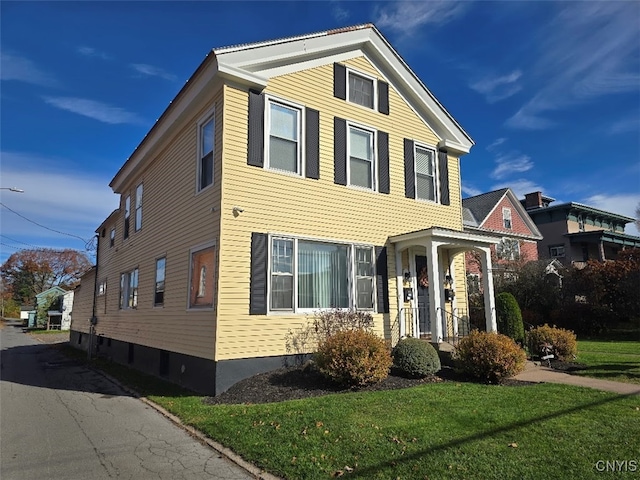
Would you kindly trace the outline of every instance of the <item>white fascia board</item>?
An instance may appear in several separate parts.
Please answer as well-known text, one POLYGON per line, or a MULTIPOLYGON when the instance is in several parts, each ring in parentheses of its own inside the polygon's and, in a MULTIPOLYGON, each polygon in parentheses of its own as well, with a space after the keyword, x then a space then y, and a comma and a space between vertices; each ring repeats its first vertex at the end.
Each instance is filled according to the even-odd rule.
POLYGON ((371 35, 371 41, 370 45, 375 49, 376 53, 380 56, 391 66, 393 71, 401 82, 408 87, 407 89, 420 103, 426 107, 429 117, 437 121, 440 130, 438 133, 442 140, 447 140, 464 147, 462 151, 468 152, 474 144, 471 138, 454 119, 398 54, 382 36, 381 34, 371 35))
POLYGON ((543 237, 537 226, 533 221, 527 212, 525 208, 517 198, 510 188, 507 190, 507 194, 511 200, 512 204, 514 205, 520 216, 531 231, 534 239, 535 238, 540 241, 543 237))
POLYGON ((264 89, 267 85, 268 79, 260 75, 257 75, 242 69, 220 62, 218 63, 218 74, 222 77, 233 80, 241 84, 246 85, 250 88, 256 88, 260 90, 264 89))
POLYGON ((500 242, 499 238, 486 235, 472 233, 464 231, 456 231, 441 229, 436 227, 414 232, 389 237, 389 241, 394 244, 398 244, 400 249, 403 249, 410 245, 413 245, 422 240, 444 240, 453 243, 460 242, 460 241, 480 247, 486 247, 500 242))
POLYGON ((382 73, 430 128, 434 130, 444 148, 455 154, 460 155, 468 153, 473 145, 473 141, 375 28, 366 28, 350 31, 325 34, 265 45, 247 46, 243 48, 216 51, 219 63, 245 71, 266 79, 365 55, 382 69, 382 73))

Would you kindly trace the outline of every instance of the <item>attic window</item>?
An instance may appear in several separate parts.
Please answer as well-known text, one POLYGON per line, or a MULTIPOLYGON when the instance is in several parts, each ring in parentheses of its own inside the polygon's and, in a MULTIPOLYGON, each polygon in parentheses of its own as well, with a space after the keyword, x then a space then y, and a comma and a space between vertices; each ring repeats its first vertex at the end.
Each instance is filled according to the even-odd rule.
POLYGON ((511 209, 509 208, 503 208, 502 210, 503 222, 503 227, 506 229, 512 229, 512 222, 511 209))
POLYGON ((349 70, 348 77, 348 100, 353 103, 372 109, 374 108, 374 79, 357 74, 349 70))

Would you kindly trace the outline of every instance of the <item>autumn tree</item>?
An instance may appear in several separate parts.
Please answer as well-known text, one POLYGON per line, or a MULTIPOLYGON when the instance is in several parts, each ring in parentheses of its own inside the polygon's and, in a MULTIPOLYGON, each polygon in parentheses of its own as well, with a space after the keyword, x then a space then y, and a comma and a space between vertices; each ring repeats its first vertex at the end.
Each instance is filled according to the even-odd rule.
POLYGON ((14 301, 23 304, 34 304, 36 295, 56 285, 66 289, 73 288, 78 282, 81 275, 93 265, 85 253, 71 249, 58 250, 52 249, 25 249, 12 254, 0 268, 0 273, 4 284, 12 294, 14 301))

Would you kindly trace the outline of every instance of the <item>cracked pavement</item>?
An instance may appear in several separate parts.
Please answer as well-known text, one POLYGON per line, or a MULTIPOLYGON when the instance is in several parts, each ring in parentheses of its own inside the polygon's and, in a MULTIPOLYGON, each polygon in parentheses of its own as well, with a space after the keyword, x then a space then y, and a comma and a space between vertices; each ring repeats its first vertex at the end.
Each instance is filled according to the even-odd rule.
POLYGON ((202 444, 149 406, 124 391, 104 377, 78 363, 70 361, 54 349, 40 343, 23 333, 20 328, 9 325, 0 330, 1 359, 0 388, 0 476, 3 480, 62 479, 83 479, 200 479, 242 480, 256 478, 214 450, 202 444))

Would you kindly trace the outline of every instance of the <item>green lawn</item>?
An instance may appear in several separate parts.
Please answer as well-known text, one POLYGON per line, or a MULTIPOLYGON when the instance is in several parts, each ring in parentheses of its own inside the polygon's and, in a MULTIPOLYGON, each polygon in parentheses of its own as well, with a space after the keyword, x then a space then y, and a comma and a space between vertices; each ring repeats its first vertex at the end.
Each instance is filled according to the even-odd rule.
POLYGON ((640 397, 625 397, 593 390, 561 385, 535 385, 523 387, 505 387, 449 382, 393 391, 344 394, 266 405, 206 406, 198 396, 177 398, 155 396, 151 398, 190 424, 264 469, 289 479, 310 479, 329 478, 341 473, 352 478, 406 479, 463 478, 494 479, 608 478, 594 468, 597 461, 611 459, 637 459, 640 434, 640 397))
POLYGON ((578 354, 577 361, 587 365, 587 369, 575 372, 576 374, 608 380, 620 381, 629 383, 640 384, 640 341, 613 341, 579 340, 578 345, 578 354))
POLYGON ((636 478, 637 472, 601 472, 595 467, 598 461, 639 460, 640 416, 640 397, 619 395, 566 385, 542 384, 513 387, 451 382, 428 384, 413 388, 393 391, 340 394, 273 404, 251 405, 205 405, 200 396, 119 365, 98 361, 97 365, 215 440, 230 448, 247 460, 276 475, 289 479, 322 479, 340 476, 362 479, 483 479, 636 478))

